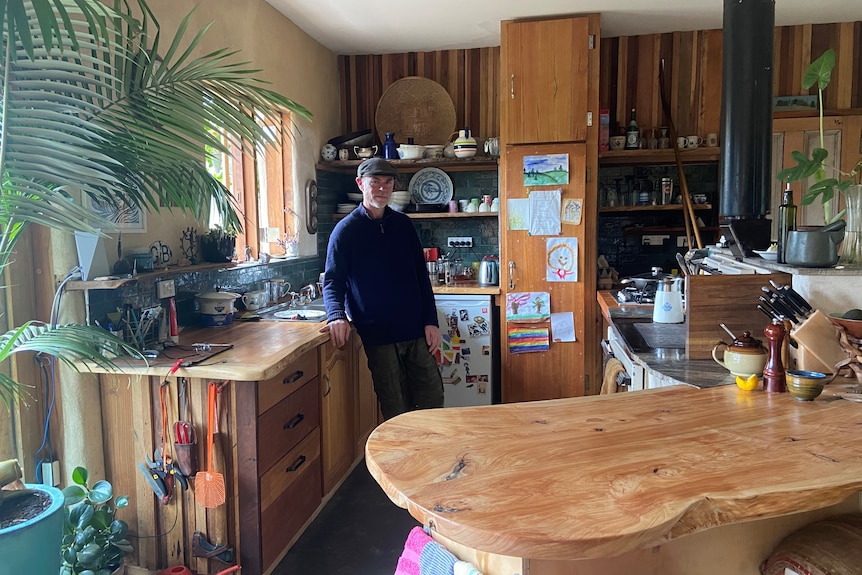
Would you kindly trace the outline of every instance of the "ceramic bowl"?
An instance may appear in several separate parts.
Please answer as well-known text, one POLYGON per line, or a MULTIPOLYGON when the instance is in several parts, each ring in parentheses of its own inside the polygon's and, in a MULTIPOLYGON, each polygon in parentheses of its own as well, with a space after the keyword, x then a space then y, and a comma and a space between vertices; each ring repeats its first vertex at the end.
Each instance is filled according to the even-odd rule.
POLYGON ((777 261, 777 257, 778 253, 776 250, 771 252, 767 250, 753 250, 757 255, 766 260, 773 261, 777 261))
POLYGON ((417 145, 402 144, 398 148, 398 152, 400 159, 410 160, 411 159, 421 159, 424 153, 425 147, 417 145))
POLYGON ((862 339, 862 320, 855 320, 842 318, 840 313, 829 314, 830 321, 835 325, 843 327, 849 336, 858 339, 862 339))
POLYGON ((786 381, 787 389, 795 399, 802 401, 811 401, 821 394, 827 377, 825 373, 801 370, 788 370, 786 373, 786 381))

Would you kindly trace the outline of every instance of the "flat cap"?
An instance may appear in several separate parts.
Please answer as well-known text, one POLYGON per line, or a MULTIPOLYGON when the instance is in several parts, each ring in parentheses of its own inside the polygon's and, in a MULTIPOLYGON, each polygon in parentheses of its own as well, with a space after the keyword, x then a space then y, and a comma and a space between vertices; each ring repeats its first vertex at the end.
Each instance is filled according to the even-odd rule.
POLYGON ((398 174, 397 170, 392 164, 381 158, 374 157, 367 160, 360 164, 357 169, 357 176, 361 177, 378 175, 395 176, 399 175, 398 174))

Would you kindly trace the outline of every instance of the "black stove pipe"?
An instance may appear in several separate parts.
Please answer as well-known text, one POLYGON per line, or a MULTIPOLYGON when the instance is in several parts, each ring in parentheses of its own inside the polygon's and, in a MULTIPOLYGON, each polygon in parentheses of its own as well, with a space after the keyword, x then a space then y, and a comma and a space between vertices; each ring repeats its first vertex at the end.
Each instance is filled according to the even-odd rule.
MULTIPOLYGON (((724 0, 723 28, 722 98, 721 121, 720 204, 719 215, 727 220, 762 220, 770 208, 771 172, 774 13, 775 0, 724 0)), ((759 222, 750 224, 739 222, 738 228, 759 227, 765 224, 759 222)))

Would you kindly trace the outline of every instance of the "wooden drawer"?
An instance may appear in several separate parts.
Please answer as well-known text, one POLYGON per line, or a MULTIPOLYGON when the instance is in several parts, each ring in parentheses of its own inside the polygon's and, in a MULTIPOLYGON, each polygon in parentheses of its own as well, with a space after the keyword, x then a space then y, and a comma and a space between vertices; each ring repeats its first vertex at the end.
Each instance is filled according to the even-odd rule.
POLYGON ((321 484, 320 445, 319 428, 315 428, 296 448, 289 453, 261 477, 261 519, 260 528, 262 555, 264 570, 268 569, 317 508, 322 498, 321 484))
POLYGON ((276 376, 258 383, 258 416, 277 404, 318 374, 318 353, 316 348, 305 354, 276 376))
POLYGON ((263 475, 274 464, 301 441, 311 430, 318 427, 320 419, 318 386, 316 378, 307 382, 258 418, 258 472, 263 475))

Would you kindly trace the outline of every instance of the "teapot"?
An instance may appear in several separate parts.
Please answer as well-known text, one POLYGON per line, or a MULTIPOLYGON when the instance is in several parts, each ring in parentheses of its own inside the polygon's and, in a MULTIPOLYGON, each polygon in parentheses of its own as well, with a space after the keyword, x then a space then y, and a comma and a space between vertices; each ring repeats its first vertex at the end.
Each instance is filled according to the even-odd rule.
POLYGON ((732 345, 720 340, 714 347, 712 352, 713 360, 733 374, 747 377, 753 374, 762 374, 768 358, 768 352, 761 342, 751 336, 751 332, 746 330, 741 337, 734 338, 732 345), (718 353, 723 349, 723 359, 719 359, 718 353))

